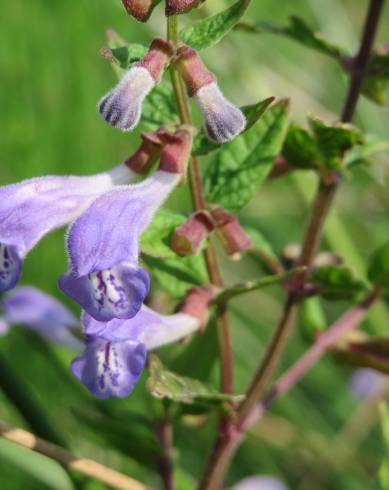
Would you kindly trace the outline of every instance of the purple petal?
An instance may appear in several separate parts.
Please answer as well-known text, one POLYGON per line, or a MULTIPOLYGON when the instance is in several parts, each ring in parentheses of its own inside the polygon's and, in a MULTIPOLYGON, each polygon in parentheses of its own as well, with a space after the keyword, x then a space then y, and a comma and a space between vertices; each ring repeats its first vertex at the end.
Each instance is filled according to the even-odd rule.
POLYGON ((74 328, 79 326, 79 322, 73 314, 61 303, 53 297, 39 290, 32 287, 22 287, 14 290, 5 297, 2 301, 5 319, 8 324, 13 325, 19 324, 28 327, 41 335, 49 341, 64 345, 79 350, 81 343, 69 332, 69 328, 74 328))
POLYGON ((98 320, 103 321, 107 321, 116 318, 130 318, 137 314, 149 291, 150 282, 148 273, 143 269, 128 262, 122 262, 113 267, 79 277, 70 272, 62 276, 59 280, 59 285, 62 291, 76 301, 91 315, 98 320))
POLYGON ((167 316, 162 315, 143 305, 141 309, 134 318, 126 320, 114 319, 108 322, 101 322, 97 321, 88 314, 83 315, 84 334, 88 337, 98 336, 110 340, 133 340, 143 343, 149 349, 154 349, 163 345, 175 342, 191 334, 199 328, 199 320, 189 315, 181 313, 167 316))
POLYGON ((155 81, 147 69, 137 66, 132 66, 125 74, 116 87, 101 99, 98 105, 98 110, 105 121, 112 126, 120 129, 124 131, 129 131, 135 128, 139 122, 141 114, 142 104, 144 99, 155 85, 155 81))
POLYGON ((205 119, 205 130, 209 138, 217 142, 221 143, 229 141, 234 138, 244 130, 246 124, 246 120, 241 110, 228 101, 221 92, 215 81, 199 89, 194 96, 194 98, 201 110, 205 119))
POLYGON ((357 399, 362 400, 373 396, 379 392, 385 377, 384 375, 380 373, 373 369, 367 368, 361 368, 356 370, 351 377, 349 384, 352 393, 357 399))
POLYGON ((61 277, 59 284, 63 291, 82 305, 84 309, 98 320, 105 321, 115 318, 130 318, 137 313, 149 289, 149 279, 147 273, 138 266, 139 245, 140 235, 148 225, 157 210, 180 179, 179 175, 162 171, 158 171, 139 184, 120 187, 99 197, 70 228, 67 241, 68 252, 70 261, 70 272, 61 277))
POLYGON ((16 247, 11 245, 7 245, 0 243, 0 291, 6 291, 12 289, 17 283, 21 275, 22 261, 18 254, 16 247))
POLYGON ((232 487, 232 490, 288 490, 287 486, 282 482, 276 478, 268 476, 252 476, 246 478, 242 480, 232 487))
POLYGON ((121 164, 110 172, 88 177, 76 177, 72 176, 62 177, 55 176, 41 177, 24 181, 20 183, 0 188, 0 291, 8 290, 15 285, 20 275, 22 260, 32 247, 47 233, 70 222, 79 216, 97 196, 113 187, 116 182, 122 183, 130 181, 135 174, 121 164))
POLYGON ((142 344, 134 341, 112 342, 97 338, 87 343, 86 349, 82 355, 74 360, 71 367, 74 376, 85 385, 92 394, 101 399, 106 399, 112 396, 123 398, 129 395, 132 391, 139 378, 141 373, 144 368, 147 354, 146 347, 142 344))

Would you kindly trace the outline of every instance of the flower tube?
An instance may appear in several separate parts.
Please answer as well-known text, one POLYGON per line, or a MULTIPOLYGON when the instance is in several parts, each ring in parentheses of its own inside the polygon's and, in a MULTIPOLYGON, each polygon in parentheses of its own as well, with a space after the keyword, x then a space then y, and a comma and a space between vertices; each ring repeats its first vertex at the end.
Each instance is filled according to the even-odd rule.
POLYGON ((136 174, 123 163, 108 172, 90 176, 49 176, 30 179, 0 188, 0 291, 5 291, 14 287, 18 281, 21 273, 23 259, 42 237, 51 231, 67 224, 75 219, 100 195, 118 185, 128 183, 135 178, 136 174))

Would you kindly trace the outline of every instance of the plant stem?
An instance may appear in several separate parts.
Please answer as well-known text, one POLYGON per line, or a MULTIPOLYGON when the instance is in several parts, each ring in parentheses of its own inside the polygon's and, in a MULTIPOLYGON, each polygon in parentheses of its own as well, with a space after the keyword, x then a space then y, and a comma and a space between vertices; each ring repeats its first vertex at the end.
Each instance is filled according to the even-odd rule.
MULTIPOLYGON (((298 288, 292 290, 288 295, 280 321, 270 341, 269 345, 248 389, 246 399, 242 402, 238 414, 236 431, 231 432, 223 439, 219 436, 206 469, 200 486, 200 490, 215 490, 219 488, 225 473, 241 438, 239 428, 245 426, 278 365, 283 353, 289 335, 293 329, 303 295, 305 282, 308 276, 311 265, 320 243, 324 223, 329 211, 340 182, 339 176, 335 174, 329 175, 322 174, 304 238, 301 256, 299 262, 299 266, 306 266, 307 270, 302 273, 297 283, 298 288)), ((365 22, 360 48, 355 60, 355 66, 351 76, 348 94, 342 113, 341 121, 348 122, 352 120, 361 90, 383 6, 383 0, 371 0, 365 22)))
POLYGON ((76 457, 61 447, 45 440, 39 438, 31 433, 21 429, 12 427, 0 420, 0 436, 21 446, 44 455, 58 462, 68 469, 77 471, 95 480, 101 481, 111 488, 122 490, 147 490, 146 486, 139 482, 125 475, 100 464, 90 459, 76 457))
MULTIPOLYGON (((225 305, 218 309, 218 337, 221 367, 221 390, 226 393, 233 393, 233 388, 232 353, 228 314, 225 305)), ((183 124, 192 124, 192 120, 187 96, 183 81, 174 66, 170 67, 171 80, 176 100, 180 122, 183 124)), ((189 184, 192 200, 194 210, 206 209, 206 202, 203 191, 201 177, 200 166, 198 158, 192 157, 189 167, 189 184)), ((219 288, 224 286, 215 249, 213 244, 210 242, 204 252, 204 257, 210 282, 219 288)), ((168 39, 172 44, 176 45, 178 41, 178 20, 177 16, 169 16, 167 19, 167 33, 168 39)))
POLYGON ((169 416, 168 409, 166 409, 164 419, 159 422, 156 429, 158 438, 162 449, 162 455, 159 462, 160 472, 164 487, 165 490, 174 490, 175 488, 173 472, 172 452, 173 442, 173 428, 169 416))
POLYGON ((361 90, 372 49, 384 3, 384 0, 370 0, 369 7, 365 22, 359 51, 353 62, 351 70, 352 74, 349 86, 348 94, 343 108, 341 120, 344 122, 350 122, 353 117, 361 90))
POLYGON ((245 425, 241 430, 247 430, 258 420, 273 401, 290 390, 311 368, 327 351, 331 347, 349 331, 356 328, 364 318, 379 296, 379 288, 374 288, 366 298, 359 304, 347 312, 330 327, 318 337, 316 341, 296 363, 283 374, 272 389, 261 401, 251 413, 250 418, 246 420, 245 425))

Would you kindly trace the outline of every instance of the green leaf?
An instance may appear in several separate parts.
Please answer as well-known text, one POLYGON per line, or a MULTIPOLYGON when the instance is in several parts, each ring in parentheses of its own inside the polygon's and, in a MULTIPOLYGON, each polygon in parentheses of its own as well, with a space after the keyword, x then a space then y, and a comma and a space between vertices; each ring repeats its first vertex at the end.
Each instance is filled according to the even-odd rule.
POLYGON ((365 284, 361 281, 355 278, 350 269, 344 266, 327 266, 316 269, 312 274, 311 281, 320 286, 320 290, 319 294, 324 298, 331 301, 346 300, 354 299, 362 292, 366 290, 365 284))
POLYGON ((311 297, 304 300, 301 306, 300 313, 300 319, 299 323, 304 333, 310 340, 314 339, 316 334, 321 331, 325 330, 328 324, 322 307, 319 298, 315 297, 311 297))
POLYGON ((208 278, 203 257, 201 255, 184 257, 177 259, 158 259, 145 255, 144 260, 151 270, 151 272, 157 281, 161 289, 172 295, 176 299, 181 299, 191 287, 198 286, 206 283, 208 278))
POLYGON ((328 124, 316 117, 310 115, 309 123, 319 151, 321 155, 321 160, 319 164, 328 169, 340 169, 345 153, 354 146, 363 142, 362 136, 359 130, 350 124, 338 123, 334 125, 328 124))
POLYGON ((288 116, 288 101, 282 100, 270 108, 259 121, 246 132, 223 146, 209 164, 208 171, 205 177, 205 189, 208 201, 217 203, 227 209, 236 210, 247 204, 253 197, 257 189, 265 180, 272 166, 272 162, 280 152, 286 131, 288 116))
POLYGON ((384 140, 380 139, 374 135, 366 135, 364 138, 364 142, 360 145, 356 145, 346 153, 343 163, 344 167, 349 167, 359 165, 372 165, 371 157, 375 156, 380 153, 389 151, 389 142, 384 140))
POLYGON ((160 209, 147 229, 143 234, 141 238, 141 248, 142 252, 150 256, 160 258, 175 258, 179 256, 171 249, 170 244, 171 236, 177 227, 186 221, 184 216, 165 209, 160 209))
POLYGON ((142 115, 141 122, 145 125, 148 130, 156 130, 161 126, 168 123, 173 123, 178 120, 173 92, 171 85, 165 81, 163 81, 153 89, 144 101, 142 109, 142 115))
POLYGON ((340 47, 312 29, 304 20, 296 16, 291 16, 289 20, 289 25, 283 27, 269 22, 247 23, 239 23, 238 28, 250 33, 268 33, 282 35, 286 36, 302 44, 306 47, 313 49, 336 59, 340 59, 341 57, 346 55, 345 51, 340 47))
POLYGON ((191 404, 195 402, 201 402, 213 405, 228 401, 238 402, 242 400, 242 396, 236 396, 221 393, 196 379, 179 375, 166 369, 158 358, 154 355, 150 355, 149 360, 149 364, 150 376, 147 382, 148 391, 157 398, 161 399, 166 398, 176 402, 191 404))
POLYGON ((379 337, 365 341, 350 341, 342 344, 336 352, 349 362, 360 367, 368 367, 384 373, 389 374, 389 337, 379 337))
MULTIPOLYGON (((269 106, 274 100, 274 97, 270 97, 255 104, 250 105, 241 107, 242 112, 246 115, 246 126, 243 133, 250 129, 262 116, 265 112, 269 106)), ((194 155, 202 155, 207 154, 221 147, 223 145, 212 141, 208 138, 203 130, 195 137, 193 144, 193 151, 192 149, 194 155)))
POLYGON ((370 262, 368 270, 368 277, 372 283, 380 286, 384 288, 389 288, 389 241, 375 251, 372 256, 370 262))
POLYGON ((77 419, 85 425, 92 433, 96 438, 125 454, 144 466, 154 468, 160 454, 159 447, 152 425, 148 426, 138 414, 127 411, 125 420, 121 417, 106 416, 96 411, 88 410, 82 407, 78 407, 73 409, 77 419))
POLYGON ((315 141, 308 131, 294 124, 291 124, 288 129, 284 144, 282 151, 282 154, 290 165, 297 168, 315 168, 320 157, 315 141))
POLYGON ((139 60, 147 53, 148 49, 147 47, 140 44, 134 44, 127 45, 114 48, 110 48, 110 52, 122 69, 128 69, 130 65, 134 62, 139 60))
POLYGON ((362 89, 362 93, 371 100, 377 104, 382 106, 387 104, 388 100, 387 98, 389 85, 389 49, 387 44, 376 48, 373 53, 369 62, 368 69, 368 75, 363 84, 362 89))
POLYGON ((201 50, 216 44, 229 32, 245 13, 250 4, 250 0, 238 0, 235 4, 223 11, 213 16, 200 21, 191 26, 184 28, 179 34, 179 38, 186 44, 197 50, 201 50))

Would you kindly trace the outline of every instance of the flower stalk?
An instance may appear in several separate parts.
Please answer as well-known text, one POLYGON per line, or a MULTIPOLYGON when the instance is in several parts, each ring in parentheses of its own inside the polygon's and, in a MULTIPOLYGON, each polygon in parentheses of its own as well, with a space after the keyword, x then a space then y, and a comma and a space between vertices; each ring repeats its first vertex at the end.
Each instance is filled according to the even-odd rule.
MULTIPOLYGON (((233 393, 232 352, 227 309, 224 305, 218 309, 218 336, 221 364, 221 388, 224 393, 233 393)), ((180 75, 174 66, 170 65, 170 70, 172 85, 176 100, 179 117, 182 124, 192 124, 192 120, 189 107, 186 91, 180 75)), ((192 157, 189 167, 189 185, 192 198, 193 207, 195 211, 206 209, 206 203, 202 187, 199 161, 196 157, 192 157)), ((208 247, 204 250, 204 256, 209 277, 212 284, 219 288, 223 288, 223 282, 217 257, 213 244, 209 243, 208 247)), ((168 40, 172 45, 177 46, 178 40, 178 20, 177 16, 169 16, 167 19, 167 32, 168 40)))

